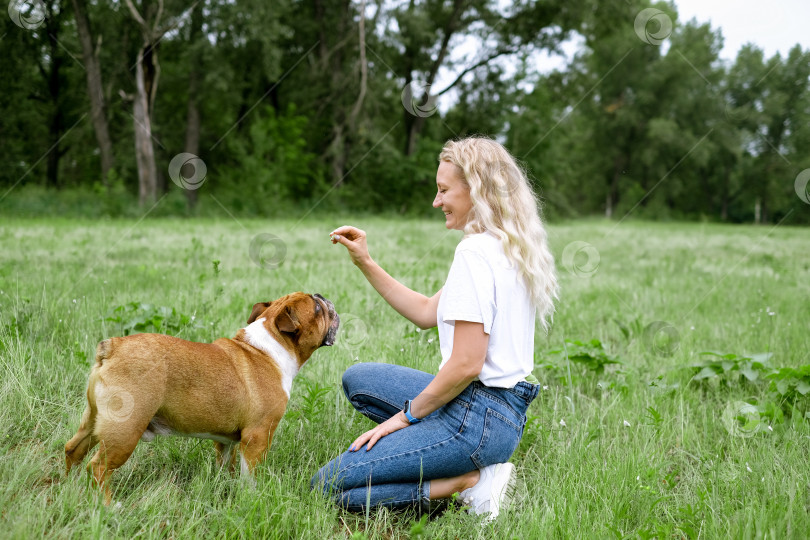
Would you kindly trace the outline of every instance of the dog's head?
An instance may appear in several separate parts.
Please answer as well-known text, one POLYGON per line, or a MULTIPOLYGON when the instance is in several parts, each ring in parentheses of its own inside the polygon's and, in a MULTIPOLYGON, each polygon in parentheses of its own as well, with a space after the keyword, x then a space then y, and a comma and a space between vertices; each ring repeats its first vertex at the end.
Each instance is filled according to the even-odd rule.
POLYGON ((248 325, 261 324, 270 336, 299 359, 299 365, 304 363, 316 349, 322 346, 330 346, 334 344, 339 324, 339 317, 335 310, 333 303, 319 294, 312 295, 299 292, 294 292, 271 302, 255 303, 248 319, 248 325))

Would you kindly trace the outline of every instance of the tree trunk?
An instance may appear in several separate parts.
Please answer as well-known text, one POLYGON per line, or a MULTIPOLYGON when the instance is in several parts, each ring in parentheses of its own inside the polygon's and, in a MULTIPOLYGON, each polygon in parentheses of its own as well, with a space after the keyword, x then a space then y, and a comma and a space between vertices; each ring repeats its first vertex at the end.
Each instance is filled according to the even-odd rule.
POLYGON ((721 205, 720 216, 722 221, 724 222, 728 220, 728 208, 730 200, 730 177, 731 171, 729 166, 725 166, 723 170, 723 185, 721 195, 721 205))
POLYGON ((152 118, 160 71, 158 59, 158 46, 161 38, 173 25, 168 26, 162 30, 158 30, 163 9, 163 0, 159 0, 157 8, 152 4, 143 3, 144 15, 138 12, 131 0, 126 0, 130 13, 140 28, 144 43, 139 50, 136 65, 136 92, 133 102, 133 111, 136 153, 136 163, 138 168, 139 188, 139 205, 144 206, 157 200, 158 186, 158 179, 152 135, 152 118))
POLYGON ((78 34, 82 49, 82 57, 85 65, 88 93, 90 99, 92 123, 100 151, 101 163, 102 183, 109 188, 108 175, 114 164, 112 145, 108 127, 99 61, 96 50, 94 50, 91 30, 88 16, 86 10, 85 0, 72 0, 75 15, 78 34))
POLYGON ((157 198, 157 174, 152 136, 151 122, 150 91, 154 89, 155 80, 151 74, 155 73, 152 63, 155 51, 149 49, 151 44, 144 44, 139 53, 138 61, 136 65, 136 94, 134 98, 133 113, 134 118, 136 159, 139 182, 139 205, 152 204, 157 198))
POLYGON ((624 161, 623 157, 619 155, 614 159, 614 173, 610 183, 606 200, 605 214, 608 219, 612 217, 614 208, 619 195, 619 182, 624 161))
MULTIPOLYGON (((201 123, 197 97, 200 78, 199 67, 202 63, 201 45, 200 38, 202 31, 202 23, 203 15, 202 10, 203 2, 199 1, 194 7, 192 12, 189 42, 191 48, 186 131, 185 144, 185 152, 198 156, 201 123)), ((196 207, 197 199, 197 189, 185 189, 188 209, 192 210, 196 207)))
POLYGON ((46 29, 49 48, 48 53, 50 60, 47 71, 40 63, 39 69, 44 78, 47 85, 49 98, 52 105, 52 111, 49 121, 49 146, 50 150, 47 155, 47 171, 46 176, 47 186, 53 188, 60 188, 59 169, 59 163, 66 150, 60 150, 60 141, 63 136, 63 113, 61 99, 60 73, 62 62, 62 58, 59 47, 58 37, 60 26, 59 14, 55 14, 55 5, 50 3, 47 7, 46 29))
MULTIPOLYGON (((429 92, 431 87, 434 83, 439 70, 444 61, 447 54, 450 40, 452 36, 458 28, 461 16, 466 6, 465 0, 454 0, 453 11, 448 19, 446 26, 443 29, 443 35, 438 54, 429 71, 426 82, 427 86, 422 98, 422 104, 426 104, 429 99, 429 92)), ((420 115, 412 118, 406 118, 407 139, 406 142, 406 156, 411 156, 415 151, 418 138, 424 128, 426 117, 420 115)))

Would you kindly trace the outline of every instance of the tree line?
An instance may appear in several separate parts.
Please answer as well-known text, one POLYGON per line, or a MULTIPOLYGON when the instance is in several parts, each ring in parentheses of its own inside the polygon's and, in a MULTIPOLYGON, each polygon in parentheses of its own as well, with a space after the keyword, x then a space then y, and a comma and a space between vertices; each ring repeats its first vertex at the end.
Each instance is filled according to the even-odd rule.
POLYGON ((56 198, 77 193, 120 204, 106 206, 108 214, 124 213, 136 200, 142 213, 169 195, 180 213, 217 205, 235 214, 272 215, 319 205, 335 209, 430 213, 438 153, 445 140, 477 133, 502 140, 528 170, 549 217, 598 215, 772 223, 810 223, 806 171, 810 164, 810 53, 797 45, 785 56, 768 57, 753 44, 741 48, 733 62, 721 61, 722 34, 707 23, 679 18, 676 5, 639 0, 589 0, 581 2, 518 0, 507 6, 496 0, 249 0, 180 2, 176 0, 13 0, 1 24, 0 87, 0 184, 7 209, 28 192, 56 198), (583 44, 565 67, 546 73, 538 67, 538 55, 556 53, 573 36, 583 44))

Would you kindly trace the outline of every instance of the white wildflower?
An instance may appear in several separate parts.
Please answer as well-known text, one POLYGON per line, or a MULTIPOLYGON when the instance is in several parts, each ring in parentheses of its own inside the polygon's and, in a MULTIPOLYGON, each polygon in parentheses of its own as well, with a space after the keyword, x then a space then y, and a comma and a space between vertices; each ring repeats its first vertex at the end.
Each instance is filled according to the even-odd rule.
POLYGON ((566 423, 565 423, 564 419, 562 419, 560 420, 560 424, 562 427, 566 427, 566 423))
POLYGON ((627 427, 631 427, 631 425, 628 421, 624 420, 623 423, 624 426, 627 427))
POLYGON ((752 472, 753 472, 748 463, 746 461, 746 469, 749 473, 752 472))

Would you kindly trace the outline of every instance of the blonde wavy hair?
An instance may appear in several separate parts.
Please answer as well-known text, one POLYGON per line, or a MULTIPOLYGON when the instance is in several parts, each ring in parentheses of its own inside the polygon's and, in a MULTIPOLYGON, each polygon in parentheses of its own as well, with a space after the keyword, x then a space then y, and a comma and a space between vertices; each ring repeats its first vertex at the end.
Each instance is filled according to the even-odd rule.
POLYGON ((524 170, 510 153, 499 143, 491 139, 482 137, 470 137, 465 139, 447 141, 439 156, 439 161, 452 162, 461 172, 464 183, 469 187, 472 206, 464 231, 465 235, 490 232, 500 239, 506 256, 516 267, 538 312, 542 326, 547 331, 554 312, 554 301, 559 298, 554 259, 548 247, 547 234, 538 212, 539 203, 524 170))

